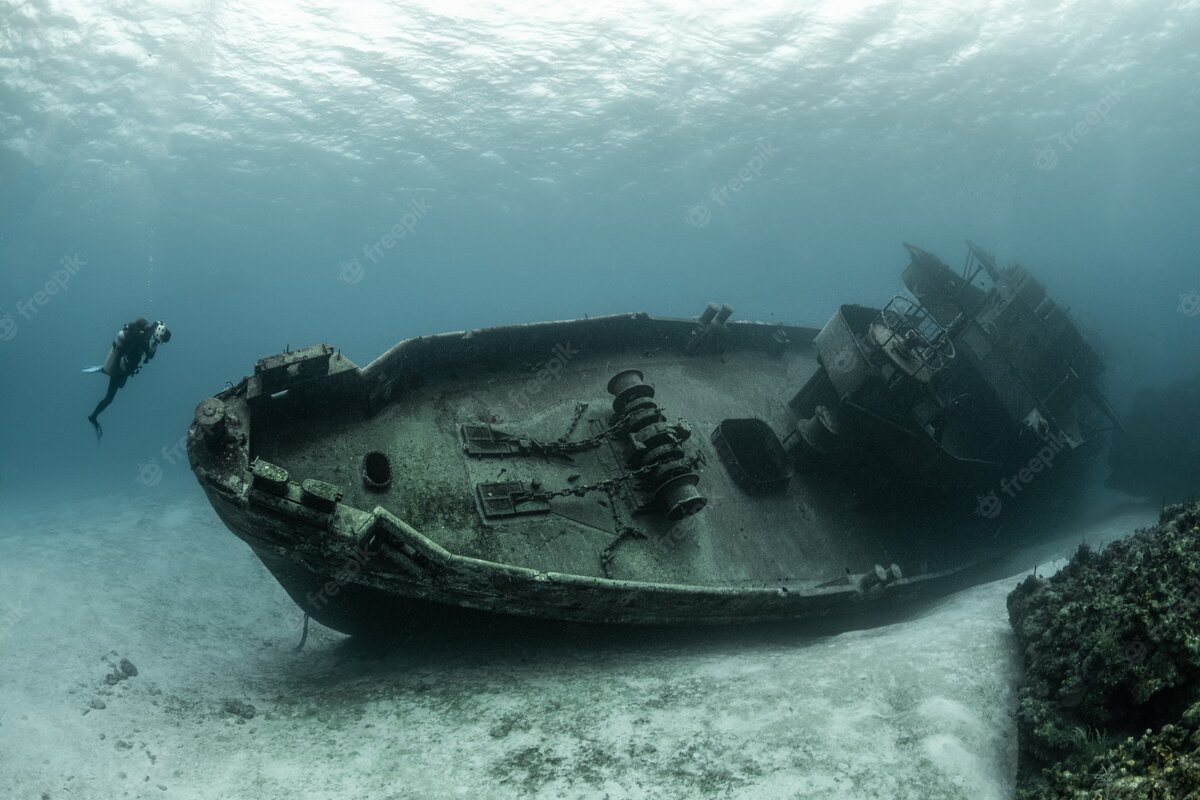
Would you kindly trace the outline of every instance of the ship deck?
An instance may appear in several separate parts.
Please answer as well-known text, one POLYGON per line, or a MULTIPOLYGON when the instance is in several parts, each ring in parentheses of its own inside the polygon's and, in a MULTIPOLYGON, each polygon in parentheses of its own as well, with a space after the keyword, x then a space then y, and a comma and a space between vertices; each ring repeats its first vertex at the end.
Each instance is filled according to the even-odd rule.
POLYGON ((253 454, 287 469, 295 480, 314 478, 343 487, 345 503, 367 510, 380 504, 453 554, 543 571, 648 582, 705 586, 816 586, 896 562, 907 575, 960 566, 966 555, 952 524, 938 524, 936 514, 909 514, 878 505, 873 475, 796 474, 779 494, 751 495, 737 485, 715 451, 711 435, 722 419, 754 417, 766 421, 782 438, 794 422, 786 402, 819 366, 810 342, 798 342, 777 353, 758 346, 732 346, 721 352, 687 355, 650 337, 634 337, 611 347, 593 339, 575 346, 570 339, 505 360, 446 357, 368 418, 351 405, 308 406, 286 413, 256 415, 253 454), (538 482, 546 491, 585 486, 622 475, 621 454, 609 443, 562 458, 526 457, 476 458, 463 451, 462 424, 491 424, 496 430, 554 441, 568 432, 582 404, 586 404, 569 437, 575 441, 607 427, 613 415, 606 384, 613 374, 631 367, 643 372, 668 420, 685 419, 694 430, 686 448, 702 457, 698 489, 709 501, 701 512, 672 524, 656 513, 634 515, 633 494, 592 492, 550 500, 550 512, 484 520, 475 490, 476 484, 501 481, 538 482), (394 478, 386 492, 368 491, 359 477, 363 458, 368 451, 383 451, 391 458, 394 478), (620 534, 631 525, 643 538, 620 534))

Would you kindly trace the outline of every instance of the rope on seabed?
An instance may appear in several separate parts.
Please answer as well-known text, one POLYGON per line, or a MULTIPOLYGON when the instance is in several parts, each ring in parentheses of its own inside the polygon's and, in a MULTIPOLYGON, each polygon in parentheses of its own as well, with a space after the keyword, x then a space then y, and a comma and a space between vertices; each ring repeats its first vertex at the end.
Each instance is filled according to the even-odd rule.
POLYGON ((304 647, 308 636, 309 618, 307 611, 304 615, 302 637, 299 644, 295 649, 299 653, 304 647))

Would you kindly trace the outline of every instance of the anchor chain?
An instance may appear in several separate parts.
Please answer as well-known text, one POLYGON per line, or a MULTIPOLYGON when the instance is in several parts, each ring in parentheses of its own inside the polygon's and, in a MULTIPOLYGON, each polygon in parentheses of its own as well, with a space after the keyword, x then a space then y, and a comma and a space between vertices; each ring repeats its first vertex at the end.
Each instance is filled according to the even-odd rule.
MULTIPOLYGON (((628 472, 618 477, 608 479, 594 483, 570 487, 564 489, 551 491, 534 491, 513 494, 514 499, 521 501, 548 501, 556 497, 574 496, 581 497, 591 492, 602 491, 611 496, 618 488, 654 471, 663 465, 657 463, 649 463, 637 469, 628 472)), ((706 462, 702 454, 695 454, 685 462, 689 469, 706 462)))
POLYGON ((649 499, 638 507, 635 514, 655 506, 662 508, 668 521, 675 522, 700 511, 708 502, 695 488, 701 477, 693 469, 704 461, 699 453, 686 457, 683 444, 691 436, 692 428, 683 418, 673 425, 668 422, 664 410, 654 399, 655 388, 644 381, 640 370, 629 369, 616 374, 608 383, 607 390, 614 396, 613 409, 615 416, 610 424, 593 435, 578 441, 569 441, 587 408, 587 403, 578 403, 567 431, 562 437, 550 442, 516 436, 522 452, 571 459, 569 454, 596 447, 616 434, 627 433, 629 440, 623 460, 642 465, 615 478, 553 491, 542 490, 539 482, 531 484, 529 490, 511 494, 511 499, 516 503, 533 501, 545 503, 554 498, 570 496, 581 497, 593 492, 603 492, 613 497, 618 488, 643 477, 649 499))
POLYGON ((557 441, 562 442, 567 442, 571 437, 587 409, 589 404, 585 402, 581 402, 576 404, 575 412, 567 430, 557 441))
POLYGON ((588 407, 588 403, 578 403, 572 421, 566 434, 558 439, 548 442, 529 437, 529 449, 534 452, 546 455, 564 455, 591 449, 600 445, 625 426, 632 413, 628 413, 617 416, 610 425, 593 435, 576 441, 567 441, 578 425, 588 407))

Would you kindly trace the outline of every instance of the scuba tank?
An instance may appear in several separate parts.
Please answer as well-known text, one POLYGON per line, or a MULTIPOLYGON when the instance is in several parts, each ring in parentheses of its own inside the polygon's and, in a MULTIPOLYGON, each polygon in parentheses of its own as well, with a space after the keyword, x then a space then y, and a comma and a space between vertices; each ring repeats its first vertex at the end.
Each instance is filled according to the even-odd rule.
POLYGON ((111 345, 110 350, 101 367, 100 371, 107 375, 112 376, 117 366, 119 359, 118 341, 115 339, 111 345))
POLYGON ((127 345, 128 336, 132 335, 130 325, 125 324, 114 339, 101 369, 104 374, 111 376, 120 374, 122 356, 122 352, 127 345))

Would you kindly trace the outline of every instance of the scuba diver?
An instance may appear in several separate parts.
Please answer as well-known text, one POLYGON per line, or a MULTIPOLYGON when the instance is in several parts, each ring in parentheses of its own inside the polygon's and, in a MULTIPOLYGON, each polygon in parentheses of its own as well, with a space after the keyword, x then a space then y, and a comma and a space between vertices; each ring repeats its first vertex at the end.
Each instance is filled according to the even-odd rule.
POLYGON ((118 333, 102 366, 97 366, 84 369, 85 373, 101 372, 109 376, 109 383, 106 395, 87 418, 94 428, 98 441, 104 432, 97 419, 98 415, 111 404, 118 389, 123 388, 128 378, 140 371, 141 366, 153 359, 159 345, 170 341, 171 333, 162 321, 149 322, 144 318, 139 318, 124 325, 118 333))

